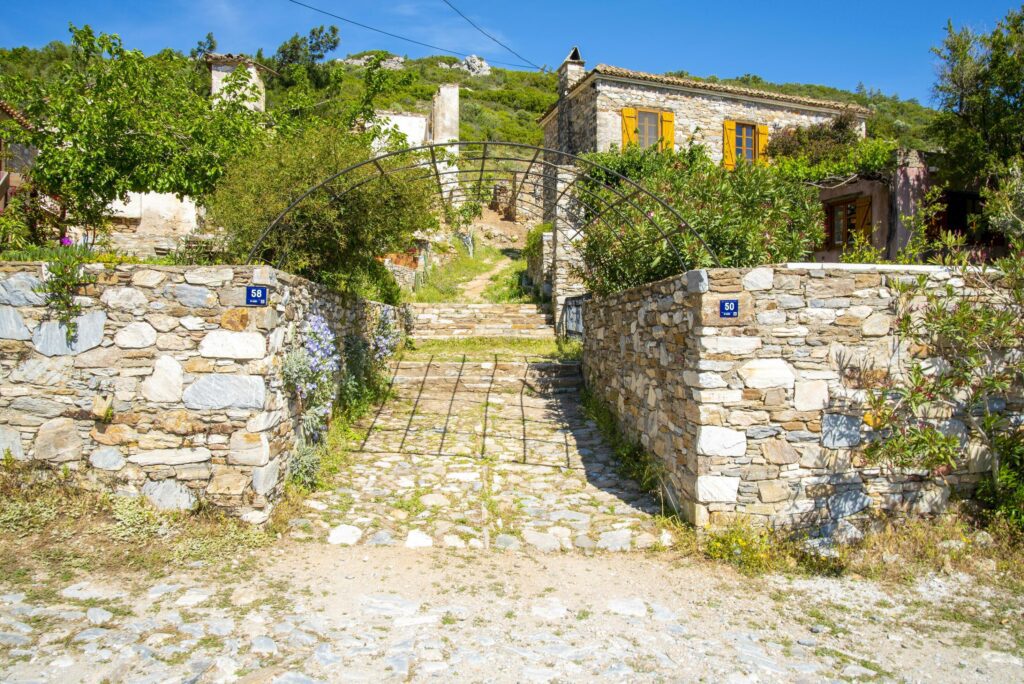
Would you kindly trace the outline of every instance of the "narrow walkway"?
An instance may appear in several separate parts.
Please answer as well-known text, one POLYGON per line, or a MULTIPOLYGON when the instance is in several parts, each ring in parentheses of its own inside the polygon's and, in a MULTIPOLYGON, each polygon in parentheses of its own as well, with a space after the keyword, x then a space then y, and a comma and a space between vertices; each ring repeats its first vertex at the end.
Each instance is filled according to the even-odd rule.
MULTIPOLYGON (((331 543, 516 549, 530 548, 542 551, 626 551, 671 545, 671 535, 660 530, 654 516, 662 511, 659 502, 617 471, 616 459, 580 406, 581 377, 579 364, 546 357, 485 353, 437 356, 411 354, 391 365, 391 399, 357 425, 365 432, 341 478, 339 489, 319 494, 308 503, 313 521, 292 530, 296 537, 326 537, 331 543)), ((483 327, 495 327, 504 323, 493 319, 483 327)))

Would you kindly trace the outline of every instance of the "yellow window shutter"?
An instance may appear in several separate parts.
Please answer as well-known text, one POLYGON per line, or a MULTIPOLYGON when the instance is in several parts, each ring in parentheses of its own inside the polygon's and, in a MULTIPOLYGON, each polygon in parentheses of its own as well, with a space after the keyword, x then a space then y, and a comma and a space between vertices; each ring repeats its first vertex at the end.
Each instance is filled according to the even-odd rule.
POLYGON ((624 148, 630 145, 638 144, 638 121, 637 110, 634 108, 624 108, 622 111, 622 147, 624 148))
POLYGON ((872 209, 871 196, 862 196, 857 198, 855 205, 855 223, 856 229, 871 245, 873 234, 872 209))
POLYGON ((722 143, 723 155, 723 164, 726 169, 734 169, 736 165, 736 121, 726 120, 724 123, 724 130, 722 143))
POLYGON ((661 149, 664 150, 674 151, 675 145, 674 112, 665 111, 660 114, 660 127, 661 149))
POLYGON ((756 127, 756 159, 763 163, 767 161, 767 155, 766 150, 769 140, 769 128, 767 125, 759 124, 756 127))

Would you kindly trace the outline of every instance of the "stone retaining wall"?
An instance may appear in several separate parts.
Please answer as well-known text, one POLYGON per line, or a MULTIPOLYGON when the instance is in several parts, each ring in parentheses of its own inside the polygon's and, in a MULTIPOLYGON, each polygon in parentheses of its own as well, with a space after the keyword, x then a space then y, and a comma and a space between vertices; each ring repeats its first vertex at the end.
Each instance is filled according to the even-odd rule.
POLYGON ((553 322, 545 307, 535 304, 416 303, 409 305, 413 319, 412 335, 417 339, 445 339, 461 337, 514 337, 538 339, 550 339, 554 337, 553 322))
POLYGON ((375 323, 381 304, 352 302, 309 281, 263 266, 169 267, 134 265, 85 267, 99 279, 83 293, 76 342, 69 347, 62 325, 47 319, 43 297, 35 291, 43 275, 42 264, 4 263, 0 265, 0 446, 19 460, 31 459, 73 472, 83 487, 146 497, 162 509, 190 508, 200 499, 257 523, 265 521, 282 487, 295 439, 296 409, 282 382, 282 359, 301 339, 297 333, 309 310, 317 311, 330 322, 340 341, 349 333, 364 333, 375 323), (246 284, 268 285, 269 301, 266 307, 246 307, 246 284))
MULTIPOLYGON (((700 526, 725 524, 739 513, 774 526, 808 529, 817 534, 856 538, 877 513, 895 515, 935 513, 945 506, 952 487, 969 491, 990 465, 978 449, 969 445, 963 469, 941 481, 916 471, 892 475, 864 466, 858 450, 872 432, 863 422, 864 388, 891 368, 896 356, 892 281, 927 274, 930 287, 945 287, 951 274, 937 267, 861 266, 834 264, 792 264, 767 268, 695 271, 587 303, 585 310, 584 374, 588 387, 612 406, 624 429, 667 465, 666 489, 685 517, 700 526), (723 300, 739 306, 736 318, 721 317, 723 300)), ((962 422, 953 417, 947 422, 952 432, 967 434, 962 422)))

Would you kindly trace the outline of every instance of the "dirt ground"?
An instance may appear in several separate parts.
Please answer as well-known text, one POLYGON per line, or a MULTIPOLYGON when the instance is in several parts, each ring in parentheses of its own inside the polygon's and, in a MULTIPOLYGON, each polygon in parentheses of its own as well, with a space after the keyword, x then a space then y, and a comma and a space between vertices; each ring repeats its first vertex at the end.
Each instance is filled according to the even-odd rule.
POLYGON ((834 680, 863 681, 1016 682, 1024 680, 1024 666, 1014 634, 990 630, 980 618, 988 610, 1021 611, 1021 602, 958 575, 925 577, 911 585, 895 587, 860 579, 746 578, 721 565, 675 558, 670 553, 597 555, 341 546, 284 539, 258 554, 258 564, 228 563, 228 573, 210 566, 172 568, 159 579, 138 573, 80 578, 41 601, 4 587, 0 600, 0 680, 7 682, 85 681, 164 682, 456 681, 487 682, 606 680, 610 681, 811 682, 834 680))

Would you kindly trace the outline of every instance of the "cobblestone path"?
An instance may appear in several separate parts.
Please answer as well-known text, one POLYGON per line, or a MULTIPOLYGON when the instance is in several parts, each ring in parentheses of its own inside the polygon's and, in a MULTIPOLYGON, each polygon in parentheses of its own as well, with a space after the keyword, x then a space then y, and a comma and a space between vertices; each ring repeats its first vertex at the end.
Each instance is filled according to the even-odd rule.
POLYGON ((654 516, 662 511, 658 501, 618 473, 613 454, 580 407, 581 376, 578 363, 524 356, 480 354, 454 359, 450 355, 397 361, 391 365, 392 398, 358 425, 364 432, 336 489, 308 500, 309 512, 293 522, 294 537, 320 537, 337 544, 403 545, 410 547, 492 548, 552 551, 624 551, 670 545, 671 535, 659 530, 654 516))

